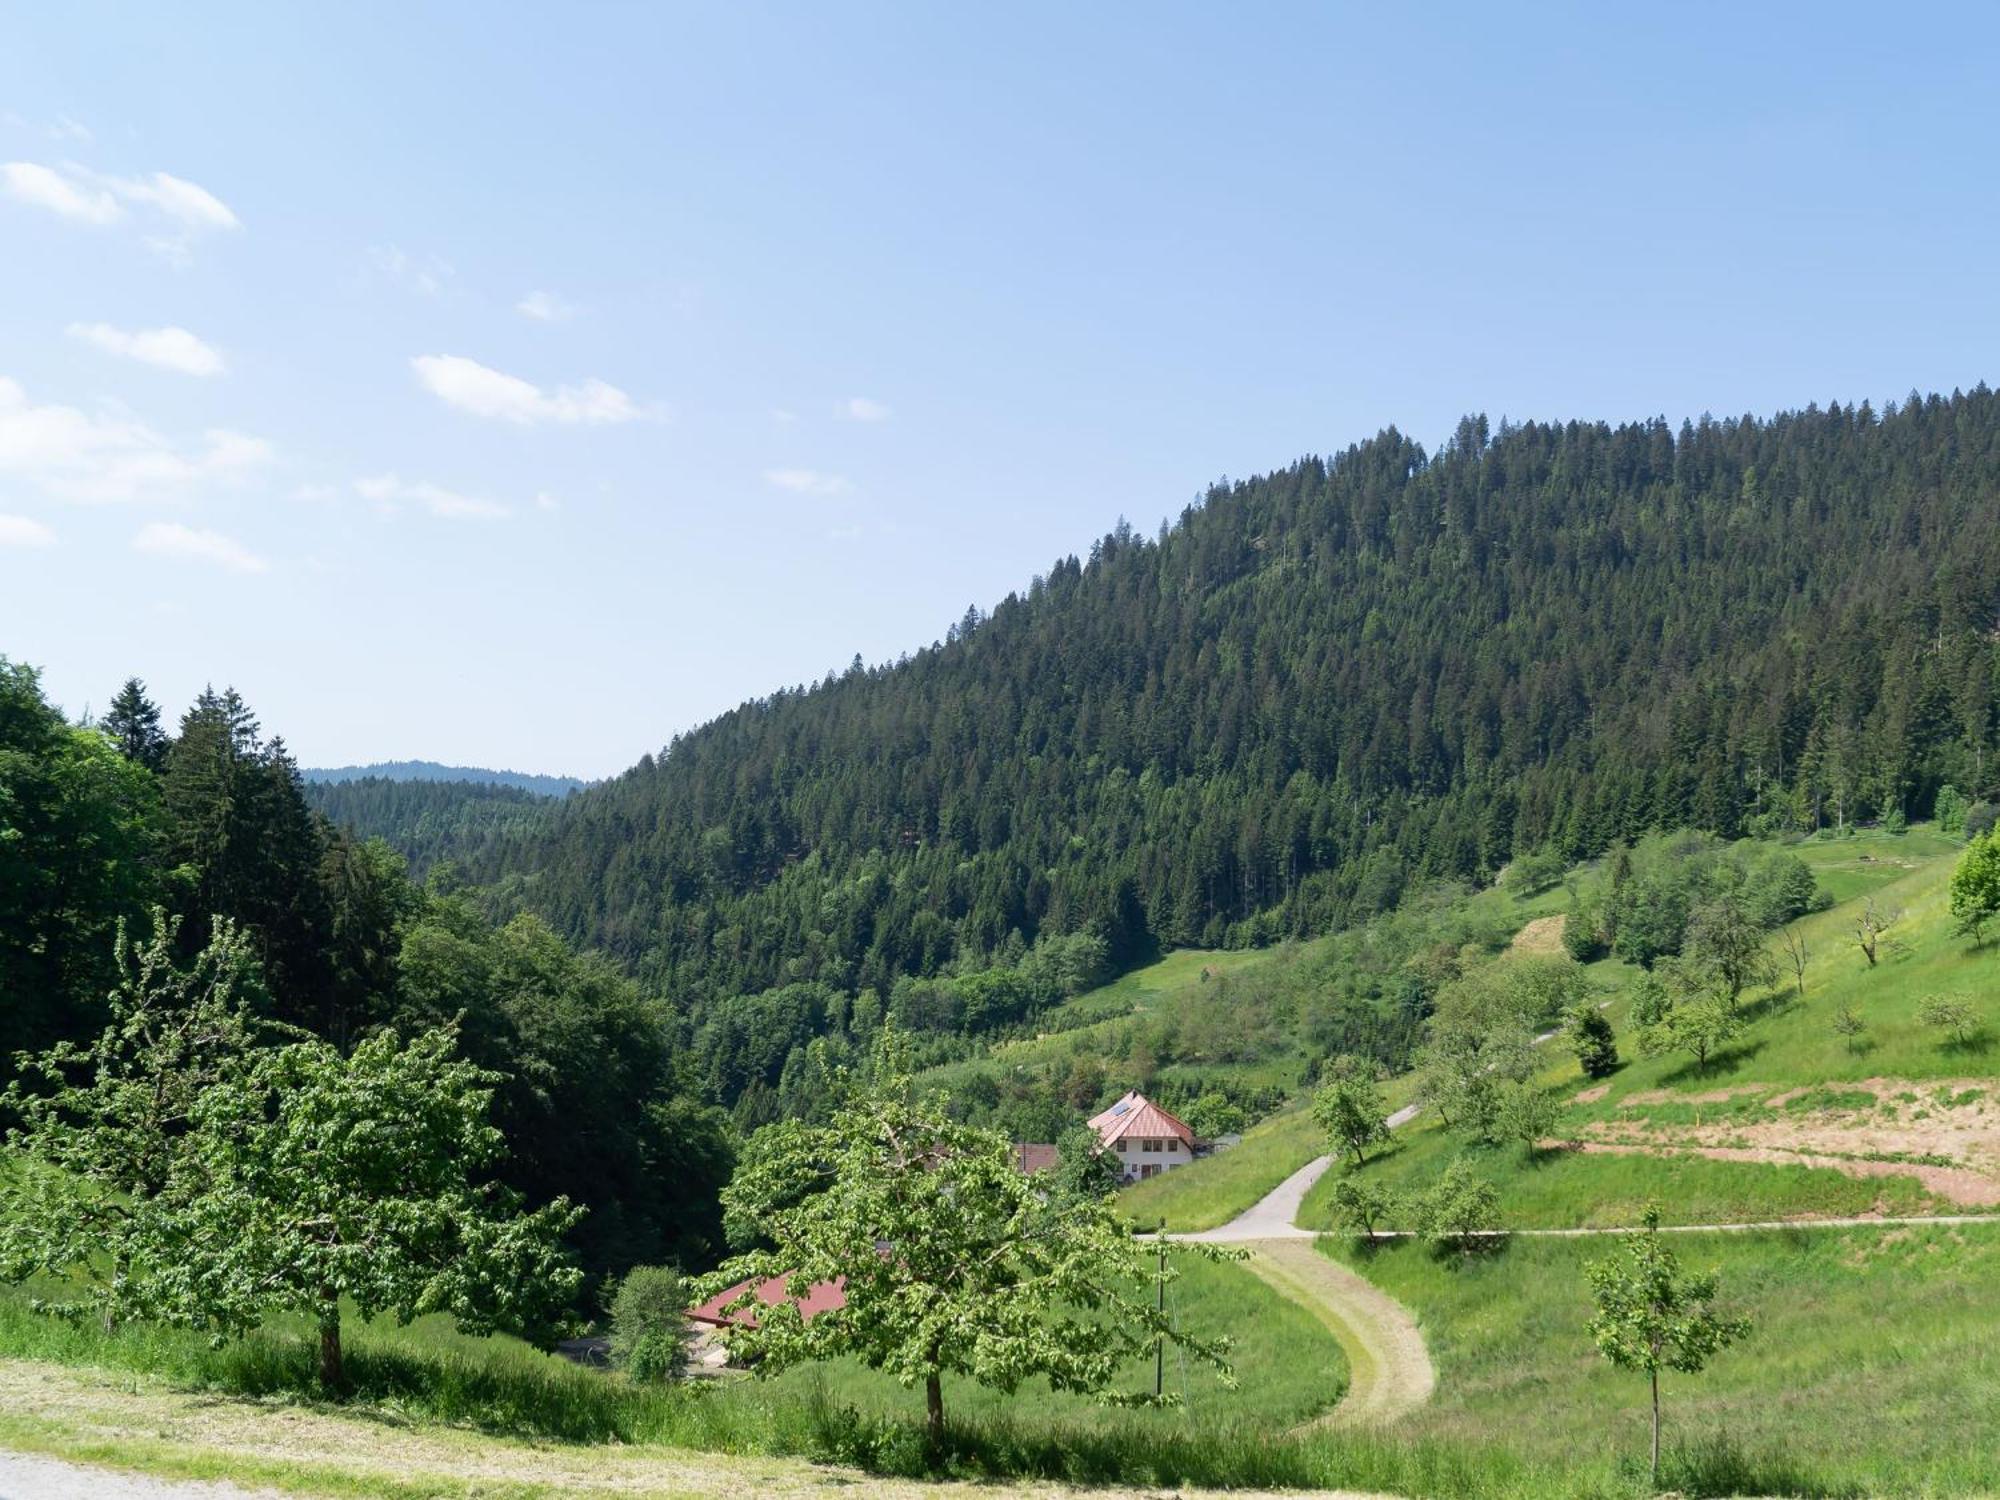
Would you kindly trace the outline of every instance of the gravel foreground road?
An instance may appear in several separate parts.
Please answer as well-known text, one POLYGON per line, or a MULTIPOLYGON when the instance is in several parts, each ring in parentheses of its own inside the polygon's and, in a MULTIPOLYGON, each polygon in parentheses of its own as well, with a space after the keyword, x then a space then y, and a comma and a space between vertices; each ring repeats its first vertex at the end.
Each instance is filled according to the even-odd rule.
POLYGON ((39 1457, 0 1452, 0 1500, 279 1500, 279 1492, 266 1489, 252 1490, 221 1482, 166 1480, 39 1457))

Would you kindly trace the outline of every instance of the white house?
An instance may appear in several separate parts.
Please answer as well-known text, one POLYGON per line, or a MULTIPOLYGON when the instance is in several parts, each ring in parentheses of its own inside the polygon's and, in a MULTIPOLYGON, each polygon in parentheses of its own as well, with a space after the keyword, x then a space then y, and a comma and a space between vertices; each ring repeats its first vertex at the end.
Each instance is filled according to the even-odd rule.
POLYGON ((1129 1093, 1087 1123, 1098 1133, 1102 1150, 1118 1160, 1122 1182, 1139 1181, 1195 1159, 1196 1136, 1188 1125, 1135 1091, 1129 1093))

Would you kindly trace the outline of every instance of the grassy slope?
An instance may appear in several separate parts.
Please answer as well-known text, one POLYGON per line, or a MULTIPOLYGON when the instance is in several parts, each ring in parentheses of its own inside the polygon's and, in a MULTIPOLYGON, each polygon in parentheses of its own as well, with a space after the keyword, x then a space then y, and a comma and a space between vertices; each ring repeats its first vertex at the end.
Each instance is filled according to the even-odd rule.
MULTIPOLYGON (((1591 1105, 1568 1104, 1559 1133, 1584 1123, 1634 1116, 1624 1102, 1642 1092, 1661 1090, 1688 1098, 1726 1088, 1758 1087, 1758 1098, 1803 1085, 1834 1084, 1876 1077, 1924 1080, 1993 1073, 1993 1053, 1949 1046, 1915 1019, 1921 999, 1934 992, 1979 997, 2000 981, 2000 949, 1975 950, 1950 935, 1945 891, 1959 845, 1926 829, 1901 837, 1875 834, 1796 846, 1842 904, 1796 923, 1811 952, 1804 1003, 1785 1002, 1791 975, 1778 986, 1778 1003, 1749 999, 1755 1019, 1741 1044, 1701 1073, 1684 1057, 1637 1059, 1622 992, 1634 971, 1611 961, 1592 966, 1592 979, 1607 995, 1626 1065, 1612 1078, 1607 1096, 1591 1105), (1902 946, 1871 971, 1851 939, 1853 915, 1869 896, 1906 914, 1891 931, 1902 946), (1853 1055, 1827 1024, 1842 1005, 1851 1006, 1870 1026, 1865 1050, 1853 1055)), ((1904 1214, 1948 1207, 1907 1177, 1855 1179, 1830 1168, 1554 1152, 1531 1157, 1511 1147, 1469 1151, 1500 1188, 1504 1223, 1550 1227, 1630 1225, 1647 1199, 1656 1197, 1678 1223, 1886 1210, 1904 1214)), ((1397 1187, 1419 1186, 1466 1146, 1429 1118, 1401 1130, 1394 1149, 1364 1170, 1397 1187)), ((1567 1103, 1586 1085, 1573 1059, 1552 1046, 1542 1083, 1567 1103)), ((1328 1222, 1331 1179, 1308 1194, 1300 1221, 1309 1225, 1328 1222)), ((1725 1106, 1688 1103, 1716 1118, 1725 1106)))
POLYGON ((1251 1127, 1237 1146, 1121 1190, 1117 1201, 1134 1223, 1149 1227, 1163 1222, 1170 1231, 1181 1232, 1213 1228, 1227 1221, 1325 1150, 1324 1136, 1303 1107, 1291 1107, 1251 1127))
MULTIPOLYGON (((1163 1220, 1172 1232, 1212 1229, 1226 1222, 1327 1149, 1324 1138, 1302 1105, 1279 1112, 1254 1126, 1237 1146, 1122 1191, 1118 1201, 1137 1223, 1149 1226, 1163 1220)), ((1523 901, 1494 887, 1470 897, 1467 904, 1479 915, 1492 918, 1503 930, 1517 929, 1534 920, 1564 910, 1568 895, 1559 887, 1523 901)), ((1393 1080, 1384 1092, 1391 1107, 1400 1106, 1408 1094, 1408 1080, 1393 1080)), ((1257 954, 1196 955, 1211 962, 1218 956, 1244 963, 1259 959, 1257 954)), ((1301 945, 1300 956, 1309 961, 1325 943, 1301 945)), ((1185 970, 1192 980, 1199 977, 1199 960, 1185 970)), ((1087 995, 1072 1003, 1083 1004, 1093 998, 1087 995)))
MULTIPOLYGON (((1669 1373, 1662 1379, 1670 1442, 1709 1448, 1701 1489, 1784 1494, 1944 1494, 1989 1492, 2000 1483, 2000 1304, 1986 1292, 2000 1280, 2000 1233, 1973 1228, 1833 1230, 1674 1239, 1684 1265, 1720 1270, 1726 1303, 1753 1318, 1753 1335, 1697 1377, 1669 1373)), ((1530 1464, 1567 1463, 1584 1493, 1644 1452, 1644 1378, 1616 1371, 1597 1355, 1585 1329, 1590 1307, 1581 1267, 1615 1250, 1615 1241, 1523 1240, 1467 1262, 1441 1261, 1420 1245, 1402 1244, 1372 1253, 1324 1239, 1321 1244, 1418 1312, 1440 1376, 1433 1402, 1404 1425, 1410 1435, 1503 1449, 1530 1464)), ((1683 1485, 1702 1476, 1685 1472, 1668 1478, 1683 1485)))

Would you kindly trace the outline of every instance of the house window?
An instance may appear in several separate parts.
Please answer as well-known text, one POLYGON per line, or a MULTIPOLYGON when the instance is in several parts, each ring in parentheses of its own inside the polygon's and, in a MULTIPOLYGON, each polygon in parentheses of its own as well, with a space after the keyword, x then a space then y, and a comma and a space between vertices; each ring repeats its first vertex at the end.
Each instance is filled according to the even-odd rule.
POLYGON ((1143 1150, 1147 1152, 1158 1152, 1160 1148, 1160 1144, 1158 1140, 1154 1139, 1146 1139, 1143 1144, 1143 1150))

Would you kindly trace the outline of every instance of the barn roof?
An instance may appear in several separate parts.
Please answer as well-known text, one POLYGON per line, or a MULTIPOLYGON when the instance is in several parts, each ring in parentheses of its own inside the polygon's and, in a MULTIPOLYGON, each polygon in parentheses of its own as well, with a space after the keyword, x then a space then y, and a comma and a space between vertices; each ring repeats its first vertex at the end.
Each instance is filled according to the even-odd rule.
POLYGON ((1059 1149, 1055 1144, 1017 1142, 1012 1147, 1015 1166, 1024 1174, 1031 1175, 1058 1166, 1060 1159, 1059 1149))
MULTIPOLYGON (((762 1280, 756 1287, 756 1298, 761 1305, 774 1307, 786 1301, 796 1302, 803 1320, 808 1320, 820 1313, 845 1307, 844 1278, 810 1284, 803 1298, 791 1298, 785 1293, 786 1277, 777 1276, 762 1280)), ((687 1314, 691 1319, 719 1327, 741 1326, 754 1327, 757 1321, 755 1308, 747 1307, 725 1312, 751 1284, 746 1279, 690 1309, 687 1314)))
POLYGON ((1127 1136, 1138 1139, 1175 1137, 1192 1148, 1196 1138, 1191 1128, 1175 1116, 1153 1103, 1140 1093, 1134 1091, 1128 1093, 1106 1110, 1091 1119, 1088 1123, 1098 1133, 1101 1144, 1108 1148, 1127 1136))

